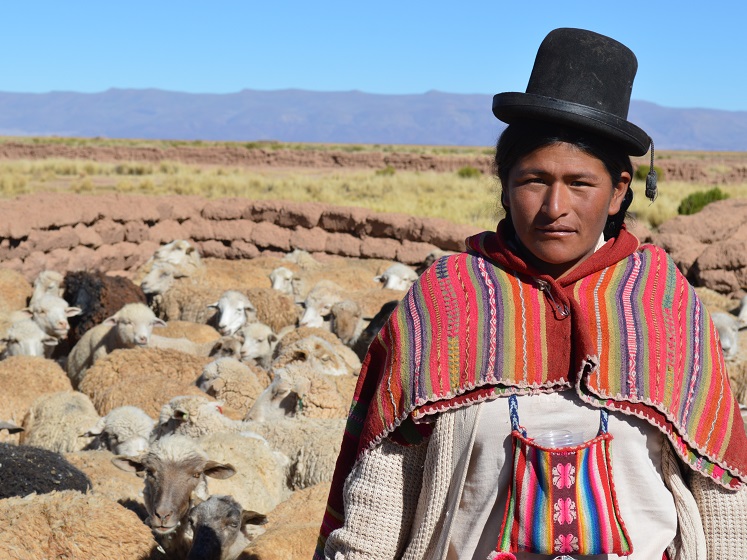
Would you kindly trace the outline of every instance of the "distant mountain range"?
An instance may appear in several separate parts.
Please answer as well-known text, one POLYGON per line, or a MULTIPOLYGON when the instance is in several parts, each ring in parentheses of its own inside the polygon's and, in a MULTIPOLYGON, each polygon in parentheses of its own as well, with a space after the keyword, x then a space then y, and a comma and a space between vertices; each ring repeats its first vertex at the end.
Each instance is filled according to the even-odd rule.
MULTIPOLYGON (((492 95, 454 94, 433 91, 416 95, 382 95, 359 92, 316 92, 300 90, 257 91, 247 90, 231 94, 192 94, 150 89, 111 89, 101 93, 54 92, 42 94, 0 93, 0 136, 52 136, 237 141, 270 140, 294 142, 360 143, 492 146, 503 127, 491 114, 492 95)), ((649 102, 633 100, 628 118, 652 135, 658 149, 724 151, 747 151, 747 111, 666 108, 649 102)))

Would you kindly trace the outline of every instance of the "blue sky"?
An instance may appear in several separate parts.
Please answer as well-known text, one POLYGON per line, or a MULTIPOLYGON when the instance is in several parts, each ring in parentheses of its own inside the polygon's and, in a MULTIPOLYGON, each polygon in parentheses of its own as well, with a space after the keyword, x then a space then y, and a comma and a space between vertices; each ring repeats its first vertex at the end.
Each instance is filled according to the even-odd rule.
POLYGON ((0 36, 0 91, 21 92, 73 91, 96 92, 112 88, 150 88, 203 93, 227 93, 247 89, 268 90, 294 88, 322 91, 359 90, 372 93, 415 94, 434 89, 454 93, 492 93, 524 90, 539 43, 555 27, 584 27, 616 38, 634 50, 640 63, 632 97, 671 107, 698 107, 747 111, 747 44, 744 33, 747 3, 734 1, 689 2, 639 1, 466 1, 462 2, 381 0, 375 2, 335 1, 147 1, 26 1, 4 3, 0 12, 4 28, 0 36))

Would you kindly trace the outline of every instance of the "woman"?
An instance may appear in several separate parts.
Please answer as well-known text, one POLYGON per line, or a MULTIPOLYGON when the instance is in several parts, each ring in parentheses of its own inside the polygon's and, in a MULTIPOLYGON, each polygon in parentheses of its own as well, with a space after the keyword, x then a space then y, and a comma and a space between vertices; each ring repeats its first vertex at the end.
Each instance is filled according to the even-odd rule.
MULTIPOLYGON (((626 120, 636 63, 633 53, 612 39, 582 29, 557 29, 541 44, 526 93, 502 93, 494 97, 493 114, 509 124, 497 143, 496 160, 506 217, 496 229, 467 239, 468 252, 440 259, 422 275, 369 349, 358 384, 333 482, 316 558, 639 558, 704 558, 706 545, 721 558, 742 558, 745 548, 708 537, 714 520, 700 520, 695 499, 684 482, 679 466, 721 504, 743 504, 745 493, 736 491, 747 479, 747 440, 738 407, 731 393, 718 339, 705 308, 663 250, 643 245, 624 228, 624 215, 632 200, 630 155, 644 155, 651 143, 646 133, 626 120)), ((655 198, 655 176, 648 177, 646 195, 655 198)))

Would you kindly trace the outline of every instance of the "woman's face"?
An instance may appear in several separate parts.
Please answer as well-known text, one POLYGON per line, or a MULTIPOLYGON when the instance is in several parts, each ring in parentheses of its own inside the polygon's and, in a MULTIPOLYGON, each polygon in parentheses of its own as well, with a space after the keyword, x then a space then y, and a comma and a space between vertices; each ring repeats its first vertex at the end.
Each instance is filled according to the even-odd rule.
POLYGON ((620 181, 614 185, 602 161, 569 143, 558 143, 539 148, 520 159, 513 167, 508 176, 508 188, 504 189, 504 202, 509 209, 513 224, 520 241, 537 260, 533 264, 541 271, 557 278, 591 255, 603 231, 608 217, 618 212, 631 179, 629 172, 623 172, 620 181))

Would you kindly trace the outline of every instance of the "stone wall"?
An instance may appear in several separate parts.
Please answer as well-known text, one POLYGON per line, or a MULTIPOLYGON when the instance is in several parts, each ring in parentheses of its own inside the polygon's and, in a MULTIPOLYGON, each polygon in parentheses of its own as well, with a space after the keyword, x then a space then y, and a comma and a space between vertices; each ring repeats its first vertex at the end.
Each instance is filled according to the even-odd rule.
POLYGON ((433 249, 462 250, 466 236, 477 232, 478 228, 454 224, 442 219, 418 218, 403 214, 374 212, 361 208, 281 201, 256 201, 245 199, 209 199, 191 196, 85 195, 65 194, 26 195, 13 199, 0 200, 0 266, 17 270, 31 281, 44 268, 65 271, 92 268, 131 276, 148 259, 159 245, 177 239, 191 240, 204 256, 230 259, 253 258, 265 252, 287 252, 296 249, 349 257, 390 259, 412 265, 419 264, 433 249))

